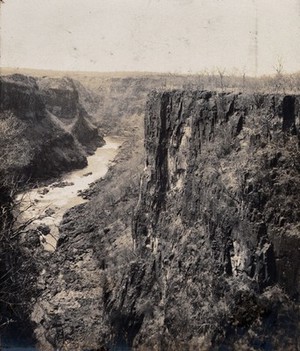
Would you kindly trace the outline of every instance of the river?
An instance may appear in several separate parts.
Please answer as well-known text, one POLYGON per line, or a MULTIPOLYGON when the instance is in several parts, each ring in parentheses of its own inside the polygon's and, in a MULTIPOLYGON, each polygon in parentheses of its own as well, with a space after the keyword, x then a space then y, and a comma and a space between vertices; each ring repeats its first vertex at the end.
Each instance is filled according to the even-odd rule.
POLYGON ((33 218, 35 220, 30 224, 29 228, 40 228, 40 238, 45 250, 54 251, 58 237, 59 232, 58 228, 65 212, 72 207, 80 204, 86 201, 80 196, 78 196, 78 192, 87 189, 89 184, 104 176, 108 169, 109 164, 114 159, 123 140, 117 137, 105 137, 106 144, 102 147, 97 149, 95 153, 88 157, 88 165, 84 169, 76 170, 66 174, 58 181, 48 185, 36 188, 19 195, 18 199, 21 200, 21 220, 23 223, 33 218), (50 228, 50 234, 46 233, 50 228))

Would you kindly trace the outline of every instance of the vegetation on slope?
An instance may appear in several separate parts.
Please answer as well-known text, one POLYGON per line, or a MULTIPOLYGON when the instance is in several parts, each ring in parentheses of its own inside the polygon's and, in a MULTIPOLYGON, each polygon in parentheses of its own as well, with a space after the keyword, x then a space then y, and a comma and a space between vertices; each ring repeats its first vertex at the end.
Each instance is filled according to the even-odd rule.
POLYGON ((29 222, 23 223, 18 222, 17 209, 19 204, 16 200, 16 196, 19 190, 19 176, 16 171, 27 165, 32 150, 29 142, 25 135, 26 125, 11 113, 7 112, 0 113, 0 146, 1 150, 0 163, 0 335, 6 335, 7 338, 14 330, 18 333, 11 335, 17 342, 19 338, 32 343, 32 327, 29 318, 29 313, 36 295, 33 288, 39 273, 38 265, 40 250, 39 237, 33 232, 27 232, 26 228, 29 222), (20 244, 23 241, 24 245, 20 244))

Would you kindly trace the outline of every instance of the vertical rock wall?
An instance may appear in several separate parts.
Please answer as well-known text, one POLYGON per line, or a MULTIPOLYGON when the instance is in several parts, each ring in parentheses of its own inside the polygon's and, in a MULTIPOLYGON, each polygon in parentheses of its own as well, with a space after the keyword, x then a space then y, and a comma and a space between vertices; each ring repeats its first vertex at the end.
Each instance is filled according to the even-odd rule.
POLYGON ((296 340, 293 336, 298 329, 297 307, 290 307, 299 300, 300 284, 299 177, 300 166, 299 147, 299 96, 250 96, 204 92, 173 92, 155 93, 150 96, 145 122, 146 167, 143 175, 140 198, 135 215, 133 234, 138 254, 144 263, 145 274, 139 283, 142 287, 152 280, 150 291, 141 294, 132 286, 137 302, 129 297, 127 309, 141 308, 147 301, 151 301, 151 313, 145 314, 143 325, 135 341, 137 345, 146 343, 148 347, 159 345, 160 341, 169 342, 168 348, 186 345, 193 348, 193 341, 204 349, 218 345, 239 345, 240 339, 248 348, 257 343, 267 343, 278 349, 294 349, 296 340), (290 302, 282 309, 291 309, 292 328, 287 332, 279 319, 285 314, 277 305, 283 298, 290 302), (273 320, 273 325, 268 324, 269 319, 273 320))

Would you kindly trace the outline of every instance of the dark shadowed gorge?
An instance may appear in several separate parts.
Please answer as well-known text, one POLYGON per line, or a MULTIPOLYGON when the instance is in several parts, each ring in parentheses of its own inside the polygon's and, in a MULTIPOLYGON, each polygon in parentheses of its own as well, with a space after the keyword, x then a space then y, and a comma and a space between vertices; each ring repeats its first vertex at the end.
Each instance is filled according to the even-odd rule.
MULTIPOLYGON (((145 144, 146 158, 139 195, 137 178, 123 174, 119 164, 110 171, 106 179, 95 186, 90 203, 67 213, 61 227, 61 239, 57 250, 51 259, 42 280, 44 291, 33 314, 42 340, 52 344, 58 341, 71 350, 77 345, 94 349, 99 345, 108 346, 111 341, 125 341, 140 350, 209 349, 259 349, 294 350, 299 332, 299 198, 297 190, 299 186, 299 96, 268 95, 256 97, 239 94, 221 94, 199 91, 175 91, 150 95, 146 110, 145 125, 145 144), (104 189, 109 186, 111 198, 105 198, 100 188, 104 181, 104 189), (116 191, 115 178, 121 174, 123 181, 116 191), (133 222, 131 218, 135 206, 133 222)), ((127 152, 121 166, 130 168, 131 156, 127 152)), ((142 167, 140 158, 133 162, 142 167)))
MULTIPOLYGON (((2 172, 1 208, 6 215, 1 217, 1 233, 12 232, 14 199, 6 176, 11 173, 34 180, 47 179, 86 165, 86 157, 104 144, 102 132, 122 135, 125 139, 106 175, 95 182, 81 194, 87 201, 68 210, 60 223, 57 247, 53 253, 44 252, 34 231, 28 231, 12 246, 5 240, 1 241, 1 273, 3 278, 9 273, 10 281, 20 282, 20 267, 30 272, 25 297, 19 296, 27 306, 19 309, 19 323, 26 321, 40 351, 110 350, 117 346, 141 350, 275 350, 294 351, 300 348, 299 294, 300 290, 300 197, 300 159, 299 154, 300 96, 295 94, 236 93, 201 89, 184 89, 199 78, 165 77, 108 78, 76 77, 79 81, 69 78, 37 78, 15 75, 1 77, 1 120, 10 118, 22 125, 19 138, 28 149, 21 162, 11 163, 2 172), (24 265, 30 255, 36 259, 28 266, 24 265), (163 82, 163 89, 150 92, 163 82), (18 256, 18 264, 9 263, 18 256), (179 89, 168 91, 168 85, 179 89)), ((6 312, 15 300, 5 301, 6 295, 1 289, 1 321, 15 317, 13 311, 6 312)), ((17 285, 11 293, 16 300, 17 285)))

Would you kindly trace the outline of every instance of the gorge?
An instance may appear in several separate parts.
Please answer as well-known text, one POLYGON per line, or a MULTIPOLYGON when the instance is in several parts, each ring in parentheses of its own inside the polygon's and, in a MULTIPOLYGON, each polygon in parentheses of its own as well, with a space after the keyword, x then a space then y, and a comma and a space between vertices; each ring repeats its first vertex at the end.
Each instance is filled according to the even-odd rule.
MULTIPOLYGON (((134 121, 144 119, 144 138, 138 122, 134 123, 106 175, 92 184, 83 194, 87 201, 69 209, 64 215, 59 226, 59 238, 55 252, 42 254, 45 258, 37 270, 30 290, 35 299, 27 312, 39 349, 43 351, 65 350, 109 350, 114 345, 126 344, 136 350, 295 350, 300 348, 299 340, 300 244, 299 212, 300 162, 299 151, 300 95, 217 92, 199 89, 163 90, 149 93, 145 107, 145 116, 135 108, 130 115, 127 104, 120 99, 114 121, 121 115, 123 124, 134 114, 134 121)), ((96 117, 99 111, 90 117, 81 109, 94 109, 100 100, 90 98, 88 105, 79 95, 66 93, 66 102, 72 94, 73 104, 61 103, 53 90, 64 85, 78 88, 78 83, 67 80, 45 81, 37 90, 43 97, 39 111, 57 125, 64 125, 64 135, 73 140, 72 149, 80 159, 77 166, 85 165, 84 157, 95 150, 84 142, 93 132, 95 124, 107 127, 108 104, 103 119, 96 117), (77 120, 80 129, 85 126, 86 133, 78 132, 67 119, 69 115, 77 120), (62 104, 67 110, 59 109, 62 104)), ((138 107, 146 101, 145 93, 138 104, 133 98, 138 107)), ((51 155, 59 154, 60 144, 51 155)), ((121 78, 115 83, 120 87, 123 83, 121 78)), ((109 95, 107 101, 117 101, 109 95)), ((4 96, 12 94, 5 89, 4 96)), ((7 103, 10 109, 16 103, 7 103)), ((30 87, 35 84, 29 78, 30 87)))

